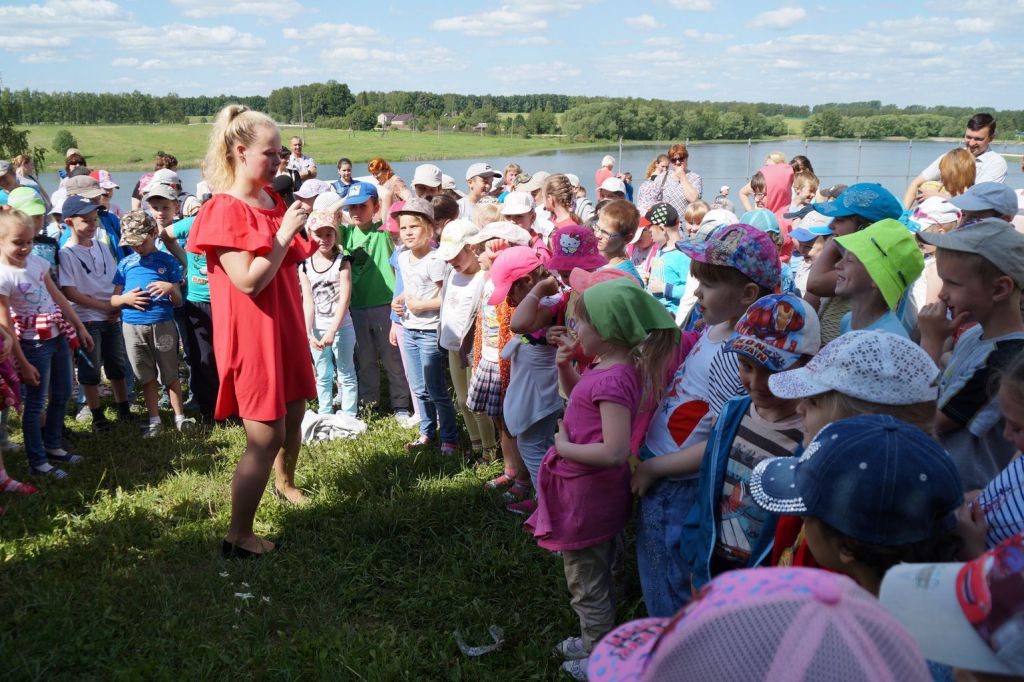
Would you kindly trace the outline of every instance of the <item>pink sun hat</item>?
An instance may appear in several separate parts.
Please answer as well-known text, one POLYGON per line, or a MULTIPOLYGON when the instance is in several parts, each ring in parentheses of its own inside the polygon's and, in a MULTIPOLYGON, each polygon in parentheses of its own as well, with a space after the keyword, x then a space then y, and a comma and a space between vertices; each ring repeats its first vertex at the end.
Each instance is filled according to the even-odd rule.
POLYGON ((926 682, 932 679, 922 652, 902 624, 882 607, 876 598, 845 576, 811 568, 759 568, 726 572, 709 583, 694 600, 672 618, 647 618, 626 623, 605 636, 590 655, 587 669, 590 682, 631 682, 731 680, 758 681, 792 680, 863 679, 884 682, 926 682))
POLYGON ((551 270, 571 270, 575 268, 580 268, 590 271, 595 270, 608 264, 607 259, 601 255, 598 249, 598 241, 592 230, 578 225, 570 225, 558 229, 551 236, 552 255, 547 264, 547 268, 551 270))

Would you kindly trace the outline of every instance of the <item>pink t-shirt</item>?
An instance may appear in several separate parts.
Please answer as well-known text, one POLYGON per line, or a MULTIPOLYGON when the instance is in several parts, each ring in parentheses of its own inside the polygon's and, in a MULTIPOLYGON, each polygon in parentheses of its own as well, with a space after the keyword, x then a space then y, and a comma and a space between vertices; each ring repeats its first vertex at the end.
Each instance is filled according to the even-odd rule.
POLYGON ((595 178, 595 195, 597 190, 599 189, 604 180, 614 175, 613 171, 612 171, 605 167, 601 167, 600 169, 596 171, 595 178))
MULTIPOLYGON (((595 467, 562 458, 552 446, 542 462, 538 476, 538 509, 524 525, 536 538, 539 546, 551 550, 574 550, 596 545, 611 539, 624 529, 631 513, 630 468, 627 462, 615 467, 595 467)), ((637 413, 642 395, 642 381, 636 368, 629 364, 619 364, 609 368, 585 370, 570 396, 563 421, 570 441, 579 445, 603 442, 600 403, 608 401, 625 406, 633 416, 637 413)))

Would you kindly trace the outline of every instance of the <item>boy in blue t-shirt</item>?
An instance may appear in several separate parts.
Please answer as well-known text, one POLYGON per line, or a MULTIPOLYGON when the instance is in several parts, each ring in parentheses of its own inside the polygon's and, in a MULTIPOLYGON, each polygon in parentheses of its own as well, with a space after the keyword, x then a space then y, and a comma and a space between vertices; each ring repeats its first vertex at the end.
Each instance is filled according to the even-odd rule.
POLYGON ((119 263, 114 278, 114 292, 111 298, 111 305, 122 308, 123 333, 129 360, 136 377, 142 384, 149 420, 143 436, 150 439, 160 433, 163 427, 159 416, 157 380, 168 389, 176 426, 181 432, 191 429, 192 421, 185 418, 178 369, 178 335, 174 320, 174 306, 181 303, 180 283, 183 279, 182 267, 176 258, 156 248, 157 223, 143 211, 133 211, 122 218, 121 246, 131 246, 134 252, 119 263))

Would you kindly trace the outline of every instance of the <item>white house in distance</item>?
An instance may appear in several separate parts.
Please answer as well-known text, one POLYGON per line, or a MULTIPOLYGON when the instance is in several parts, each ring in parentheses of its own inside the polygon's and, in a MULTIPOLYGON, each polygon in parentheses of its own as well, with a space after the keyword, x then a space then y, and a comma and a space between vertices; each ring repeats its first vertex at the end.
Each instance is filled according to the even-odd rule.
POLYGON ((409 129, 414 121, 414 114, 396 114, 389 112, 383 112, 378 115, 377 120, 377 127, 381 129, 385 128, 400 129, 409 129))

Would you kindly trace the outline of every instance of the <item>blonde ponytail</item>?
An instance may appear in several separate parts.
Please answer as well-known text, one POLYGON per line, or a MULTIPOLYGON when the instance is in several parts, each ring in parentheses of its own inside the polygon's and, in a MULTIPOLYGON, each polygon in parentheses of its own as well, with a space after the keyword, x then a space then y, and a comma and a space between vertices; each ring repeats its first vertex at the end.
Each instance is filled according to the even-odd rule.
POLYGON ((236 160, 234 154, 234 147, 239 144, 251 146, 255 143, 257 129, 264 127, 272 127, 276 130, 277 126, 273 119, 244 105, 231 104, 223 107, 217 115, 210 136, 210 141, 204 162, 205 166, 204 176, 212 192, 219 193, 227 192, 234 183, 236 171, 236 160))

